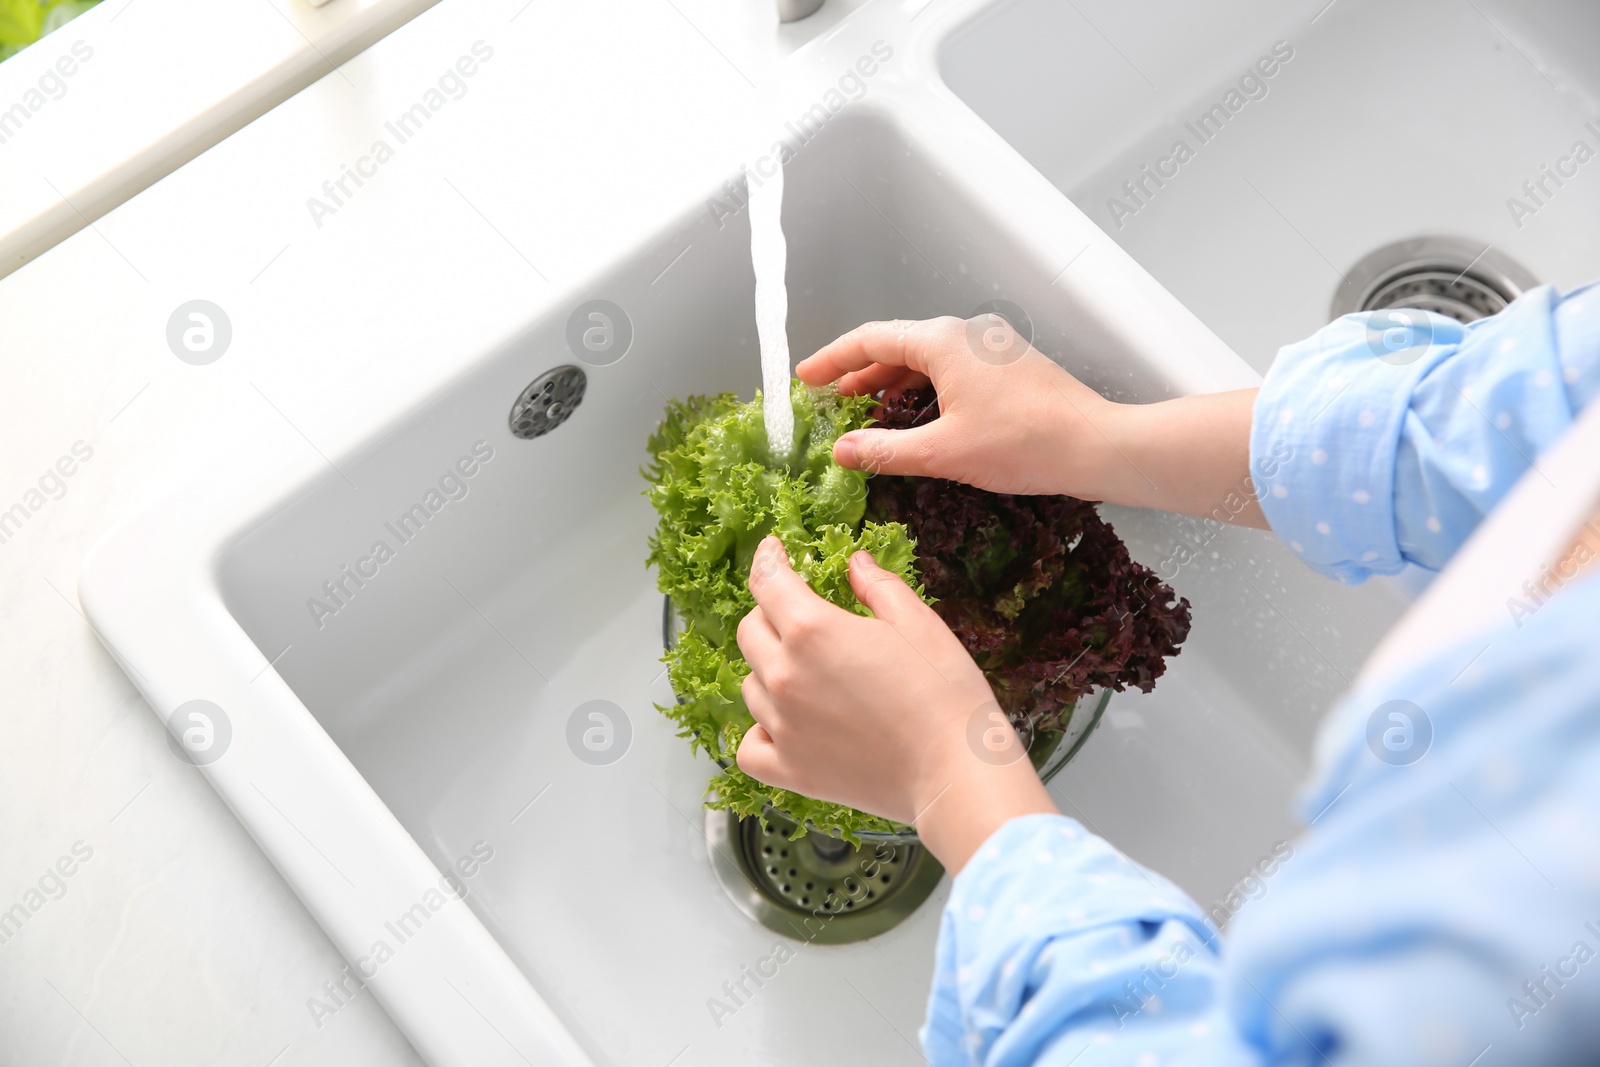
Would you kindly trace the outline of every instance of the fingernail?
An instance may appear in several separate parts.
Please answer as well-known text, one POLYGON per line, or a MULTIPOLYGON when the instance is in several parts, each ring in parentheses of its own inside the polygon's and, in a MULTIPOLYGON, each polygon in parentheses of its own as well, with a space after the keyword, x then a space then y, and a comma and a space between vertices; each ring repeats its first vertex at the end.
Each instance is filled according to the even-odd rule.
POLYGON ((874 567, 877 565, 874 557, 868 552, 864 550, 859 550, 853 554, 852 560, 857 566, 868 567, 874 567))
POLYGON ((846 434, 838 439, 835 444, 834 451, 835 460, 841 467, 854 468, 857 462, 857 452, 855 440, 850 434, 846 434))

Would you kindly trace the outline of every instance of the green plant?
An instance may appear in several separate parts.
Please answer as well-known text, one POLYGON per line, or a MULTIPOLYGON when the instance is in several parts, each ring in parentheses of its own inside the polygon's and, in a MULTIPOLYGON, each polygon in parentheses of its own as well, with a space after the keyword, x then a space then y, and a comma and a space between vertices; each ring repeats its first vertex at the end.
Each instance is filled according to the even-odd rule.
POLYGON ((789 455, 774 457, 768 448, 760 396, 745 404, 730 394, 674 402, 648 445, 654 462, 643 472, 651 484, 646 493, 660 516, 647 561, 657 568, 658 588, 671 597, 685 628, 664 658, 679 703, 661 708, 696 749, 705 749, 724 769, 709 782, 710 806, 747 816, 760 814, 769 803, 824 832, 837 831, 851 839, 861 830, 893 831, 901 828, 885 819, 761 784, 740 771, 733 759, 745 731, 753 723, 739 690, 748 669, 736 641, 737 622, 755 606, 746 584, 755 547, 771 532, 781 538, 796 570, 823 599, 861 615, 869 614, 849 587, 847 559, 857 550, 868 550, 881 565, 916 585, 913 548, 901 523, 864 522, 867 475, 837 466, 831 448, 838 435, 870 423, 871 397, 842 397, 831 389, 814 389, 796 381, 790 390, 795 414, 794 447, 789 455))
POLYGON ((97 4, 100 0, 0 0, 0 62, 8 58, 97 4))
MULTIPOLYGON (((1035 744, 1036 762, 1062 737, 1077 701, 1096 688, 1150 690, 1190 631, 1189 605, 1136 560, 1091 503, 1065 496, 1003 496, 941 479, 880 476, 839 467, 832 459, 832 443, 843 433, 878 420, 889 429, 905 429, 939 417, 933 389, 909 389, 883 402, 792 383, 796 445, 789 456, 773 457, 768 450, 760 398, 741 404, 731 393, 673 403, 650 442, 649 497, 660 517, 648 557, 686 628, 664 658, 679 703, 662 708, 696 749, 705 749, 724 769, 709 782, 710 805, 750 817, 773 805, 805 825, 858 842, 860 833, 904 830, 888 820, 765 785, 742 773, 732 759, 751 722, 739 686, 748 669, 736 643, 736 625, 755 604, 746 585, 754 549, 769 532, 779 534, 796 569, 822 597, 845 609, 868 615, 848 585, 847 558, 862 548, 918 589, 974 658, 1014 726, 1035 744)), ((890 688, 894 679, 872 678, 862 683, 890 688)))

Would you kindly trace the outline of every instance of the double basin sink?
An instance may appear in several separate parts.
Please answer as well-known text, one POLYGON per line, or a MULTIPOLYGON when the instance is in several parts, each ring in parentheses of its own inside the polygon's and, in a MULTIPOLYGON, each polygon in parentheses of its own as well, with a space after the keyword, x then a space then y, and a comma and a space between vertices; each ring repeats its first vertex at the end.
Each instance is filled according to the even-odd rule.
MULTIPOLYGON (((710 768, 652 707, 673 699, 661 668, 661 601, 642 559, 653 516, 640 491, 646 439, 668 399, 759 384, 748 224, 737 179, 708 172, 705 197, 600 274, 542 304, 492 350, 457 353, 450 380, 358 449, 300 463, 241 454, 225 479, 191 486, 134 514, 85 561, 79 597, 104 643, 179 737, 197 707, 222 720, 225 750, 190 754, 417 1049, 431 1064, 914 1063, 944 888, 889 933, 849 946, 789 941, 746 919, 716 884, 699 806, 710 768), (512 407, 532 384, 562 367, 560 389, 533 395, 534 415, 514 425, 512 407)), ((1133 402, 1252 385, 1276 346, 1316 329, 1341 272, 1365 249, 1429 228, 1497 237, 1492 212, 1418 204, 1419 222, 1383 208, 1376 177, 1330 192, 1347 154, 1371 151, 1371 127, 1330 121, 1325 99, 1377 25, 1446 5, 1345 2, 1323 15, 1239 0, 1209 23, 1181 4, 1147 4, 1145 37, 1107 5, 970 2, 868 6, 790 60, 778 112, 800 120, 785 178, 791 348, 804 354, 864 320, 959 314, 1002 299, 1025 310, 1036 346, 1108 396, 1133 402), (1119 228, 1101 200, 1162 153, 1190 110, 1203 111, 1281 39, 1295 51, 1257 99, 1119 228), (829 91, 863 57, 874 57, 871 91, 856 101, 829 91)), ((1311 576, 1268 536, 1162 514, 1104 509, 1133 552, 1193 602, 1194 633, 1153 694, 1115 694, 1099 731, 1052 787, 1064 808, 1210 905, 1295 828, 1289 810, 1318 718, 1406 602, 1397 585, 1339 588, 1311 576)), ((1483 132, 1525 144, 1528 126, 1559 129, 1566 104, 1504 60, 1505 94, 1525 94, 1532 119, 1483 132)), ((1548 279, 1595 267, 1554 233, 1507 242, 1548 279)), ((1441 38, 1466 61, 1496 32, 1451 18, 1441 38)), ((1380 65, 1347 102, 1371 101, 1421 75, 1380 65)), ((1574 189, 1570 211, 1594 210, 1574 189)))

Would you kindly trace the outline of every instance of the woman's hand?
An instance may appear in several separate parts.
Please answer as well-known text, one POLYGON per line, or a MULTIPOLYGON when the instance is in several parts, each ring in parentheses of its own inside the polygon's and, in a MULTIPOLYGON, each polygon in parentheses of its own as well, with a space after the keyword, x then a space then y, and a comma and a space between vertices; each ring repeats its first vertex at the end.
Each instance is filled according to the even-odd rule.
POLYGON ((874 617, 861 617, 822 600, 793 569, 779 539, 770 536, 757 548, 749 584, 758 604, 740 624, 737 641, 752 670, 743 683, 743 697, 756 722, 743 739, 736 756, 741 769, 762 782, 918 826, 921 836, 949 870, 958 870, 988 835, 1015 815, 1056 810, 995 700, 984 676, 949 627, 897 576, 877 566, 868 553, 857 553, 849 564, 852 588, 874 617))
POLYGON ((924 426, 904 430, 866 429, 844 434, 835 445, 834 458, 842 466, 878 473, 940 477, 999 493, 1039 495, 1054 494, 1203 516, 1220 510, 1230 522, 1266 527, 1249 482, 1249 437, 1255 390, 1190 397, 1143 406, 1109 402, 1022 339, 1002 317, 990 315, 968 320, 952 318, 867 323, 835 340, 796 366, 796 376, 815 386, 835 380, 845 393, 895 392, 931 381, 939 396, 940 417, 924 426), (1248 498, 1242 508, 1218 506, 1242 494, 1248 498))

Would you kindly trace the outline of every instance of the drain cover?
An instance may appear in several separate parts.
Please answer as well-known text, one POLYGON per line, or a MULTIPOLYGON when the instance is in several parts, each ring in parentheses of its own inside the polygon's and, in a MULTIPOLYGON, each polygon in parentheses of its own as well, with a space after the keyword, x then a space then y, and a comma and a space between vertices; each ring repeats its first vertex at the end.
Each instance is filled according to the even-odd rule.
POLYGON ((1527 290, 1539 284, 1536 278, 1516 261, 1489 246, 1464 239, 1445 237, 1420 237, 1398 242, 1376 250, 1355 265, 1335 292, 1330 311, 1335 318, 1348 313, 1393 308, 1414 308, 1439 313, 1465 323, 1495 314, 1527 290))
POLYGON ((586 391, 586 374, 577 366, 565 365, 554 368, 537 378, 522 391, 511 409, 509 421, 513 435, 523 439, 533 439, 548 433, 564 422, 581 402, 586 391))
POLYGON ((778 816, 764 825, 760 818, 741 819, 727 812, 706 811, 706 825, 710 856, 718 881, 741 911, 767 928, 796 939, 827 944, 854 942, 883 933, 905 919, 928 897, 944 873, 938 862, 919 844, 868 843, 859 849, 844 841, 814 832, 789 840, 795 824, 778 816))

